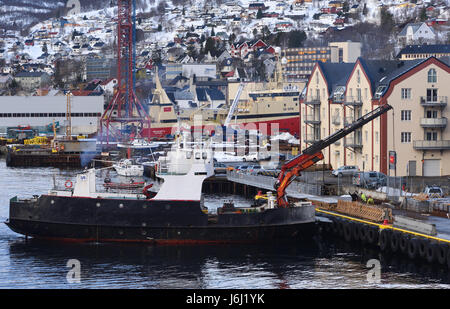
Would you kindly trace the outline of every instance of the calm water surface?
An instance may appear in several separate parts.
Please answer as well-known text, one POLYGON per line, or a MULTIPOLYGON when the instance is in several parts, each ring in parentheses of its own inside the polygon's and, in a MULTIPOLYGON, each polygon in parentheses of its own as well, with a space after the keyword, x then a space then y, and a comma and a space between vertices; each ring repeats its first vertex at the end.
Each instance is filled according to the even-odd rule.
MULTIPOLYGON (((56 185, 62 187, 67 178, 73 180, 76 170, 61 170, 53 168, 6 168, 4 158, 0 160, 0 288, 144 288, 157 289, 162 288, 231 289, 328 288, 449 288, 450 276, 448 272, 436 267, 412 263, 407 260, 382 255, 378 252, 360 248, 350 247, 346 244, 320 240, 314 245, 291 244, 287 245, 269 244, 262 246, 217 245, 211 246, 172 246, 93 244, 66 244, 31 241, 25 242, 24 237, 13 232, 3 223, 9 215, 9 199, 17 195, 23 197, 42 194, 56 185), (367 276, 369 269, 365 264, 372 258, 378 259, 382 266, 380 283, 368 283, 367 276), (66 278, 69 269, 66 265, 70 259, 80 260, 81 270, 81 283, 69 283, 66 278)), ((210 194, 205 196, 205 204, 211 209, 215 209, 228 199, 234 199, 236 204, 250 204, 250 201, 237 197, 210 194)), ((105 171, 99 175, 99 182, 106 176, 105 171)))

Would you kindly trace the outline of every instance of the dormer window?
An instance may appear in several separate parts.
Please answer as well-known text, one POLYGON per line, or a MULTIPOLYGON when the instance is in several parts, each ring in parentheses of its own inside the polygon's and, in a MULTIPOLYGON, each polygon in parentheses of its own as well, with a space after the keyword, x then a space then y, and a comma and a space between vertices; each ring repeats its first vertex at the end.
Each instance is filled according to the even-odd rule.
POLYGON ((375 95, 374 93, 374 98, 377 99, 379 99, 385 90, 386 90, 387 86, 379 86, 376 90, 375 95))
POLYGON ((435 69, 430 69, 428 72, 428 83, 436 83, 437 81, 437 74, 435 69))

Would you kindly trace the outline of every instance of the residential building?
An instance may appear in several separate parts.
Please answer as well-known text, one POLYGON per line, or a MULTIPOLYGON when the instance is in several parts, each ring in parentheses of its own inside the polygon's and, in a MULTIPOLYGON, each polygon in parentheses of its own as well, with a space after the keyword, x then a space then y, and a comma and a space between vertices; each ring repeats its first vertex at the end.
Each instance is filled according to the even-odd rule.
POLYGON ((308 79, 316 62, 320 60, 323 64, 328 62, 335 63, 343 62, 348 63, 355 62, 357 58, 361 55, 361 43, 357 42, 332 42, 328 46, 318 47, 289 48, 282 50, 282 55, 286 60, 283 64, 283 74, 285 79, 290 80, 308 79))
POLYGON ((26 90, 30 90, 38 88, 49 84, 50 80, 50 76, 45 72, 20 72, 15 75, 15 80, 20 84, 22 88, 26 90))
POLYGON ((114 66, 116 62, 113 58, 109 58, 105 56, 90 54, 86 59, 85 65, 86 67, 86 80, 88 81, 96 79, 104 80, 108 80, 110 77, 114 76, 114 66))
POLYGON ((397 59, 404 60, 421 59, 425 59, 433 56, 437 58, 443 57, 450 56, 450 44, 436 44, 434 45, 408 45, 401 50, 397 56, 397 59))
POLYGON ((400 45, 404 45, 417 43, 423 44, 424 43, 434 43, 436 38, 435 30, 424 22, 421 23, 411 23, 407 24, 397 36, 398 42, 400 45))
POLYGON ((439 58, 431 57, 426 59, 404 60, 366 60, 359 57, 355 63, 327 63, 317 62, 308 81, 300 109, 300 145, 302 149, 342 128, 382 104, 388 104, 394 107, 391 111, 369 123, 341 140, 323 150, 325 163, 331 164, 334 169, 344 165, 356 165, 362 170, 376 170, 387 174, 401 176, 435 176, 450 175, 450 165, 443 162, 450 162, 450 129, 447 124, 450 113, 447 106, 450 93, 450 76, 449 57, 439 58), (388 170, 388 151, 395 151, 397 155, 396 170, 388 170))

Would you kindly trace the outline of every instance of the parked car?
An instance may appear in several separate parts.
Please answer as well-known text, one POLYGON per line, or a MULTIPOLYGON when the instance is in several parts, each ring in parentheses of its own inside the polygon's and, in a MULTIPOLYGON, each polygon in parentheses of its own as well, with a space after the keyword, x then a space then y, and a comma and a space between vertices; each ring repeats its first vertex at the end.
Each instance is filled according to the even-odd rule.
POLYGON ((342 176, 352 176, 356 173, 360 171, 359 170, 358 166, 342 166, 332 171, 332 175, 337 176, 335 177, 342 176))
POLYGON ((357 186, 371 188, 377 188, 381 186, 385 186, 387 181, 387 177, 385 174, 375 171, 370 171, 368 172, 358 172, 353 175, 353 184, 357 186))
POLYGON ((248 165, 238 165, 240 166, 236 166, 235 171, 240 172, 246 172, 248 168, 248 165))
POLYGON ((261 170, 265 170, 259 165, 250 165, 247 169, 247 173, 255 175, 258 175, 258 172, 263 171, 261 170))
POLYGON ((217 162, 215 162, 214 165, 215 174, 226 174, 227 172, 227 166, 225 164, 217 162))
POLYGON ((253 153, 249 153, 248 155, 244 155, 243 157, 243 161, 246 162, 256 162, 261 160, 265 160, 271 157, 265 152, 255 152, 253 153))
POLYGON ((424 191, 428 198, 440 198, 444 197, 444 194, 442 188, 438 186, 427 186, 424 191))

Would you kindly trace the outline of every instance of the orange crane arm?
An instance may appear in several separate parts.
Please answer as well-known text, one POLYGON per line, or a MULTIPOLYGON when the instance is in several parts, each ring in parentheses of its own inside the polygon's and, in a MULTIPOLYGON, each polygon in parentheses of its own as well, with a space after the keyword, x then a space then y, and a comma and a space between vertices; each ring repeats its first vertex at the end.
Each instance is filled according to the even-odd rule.
POLYGON ((354 122, 341 129, 328 137, 315 143, 306 149, 299 155, 284 164, 282 167, 275 184, 275 188, 277 192, 277 199, 278 207, 288 207, 289 205, 286 197, 285 190, 296 177, 300 175, 300 172, 313 165, 317 162, 324 159, 322 152, 322 150, 332 144, 365 125, 369 122, 385 113, 393 107, 389 105, 385 104, 361 117, 354 122))

